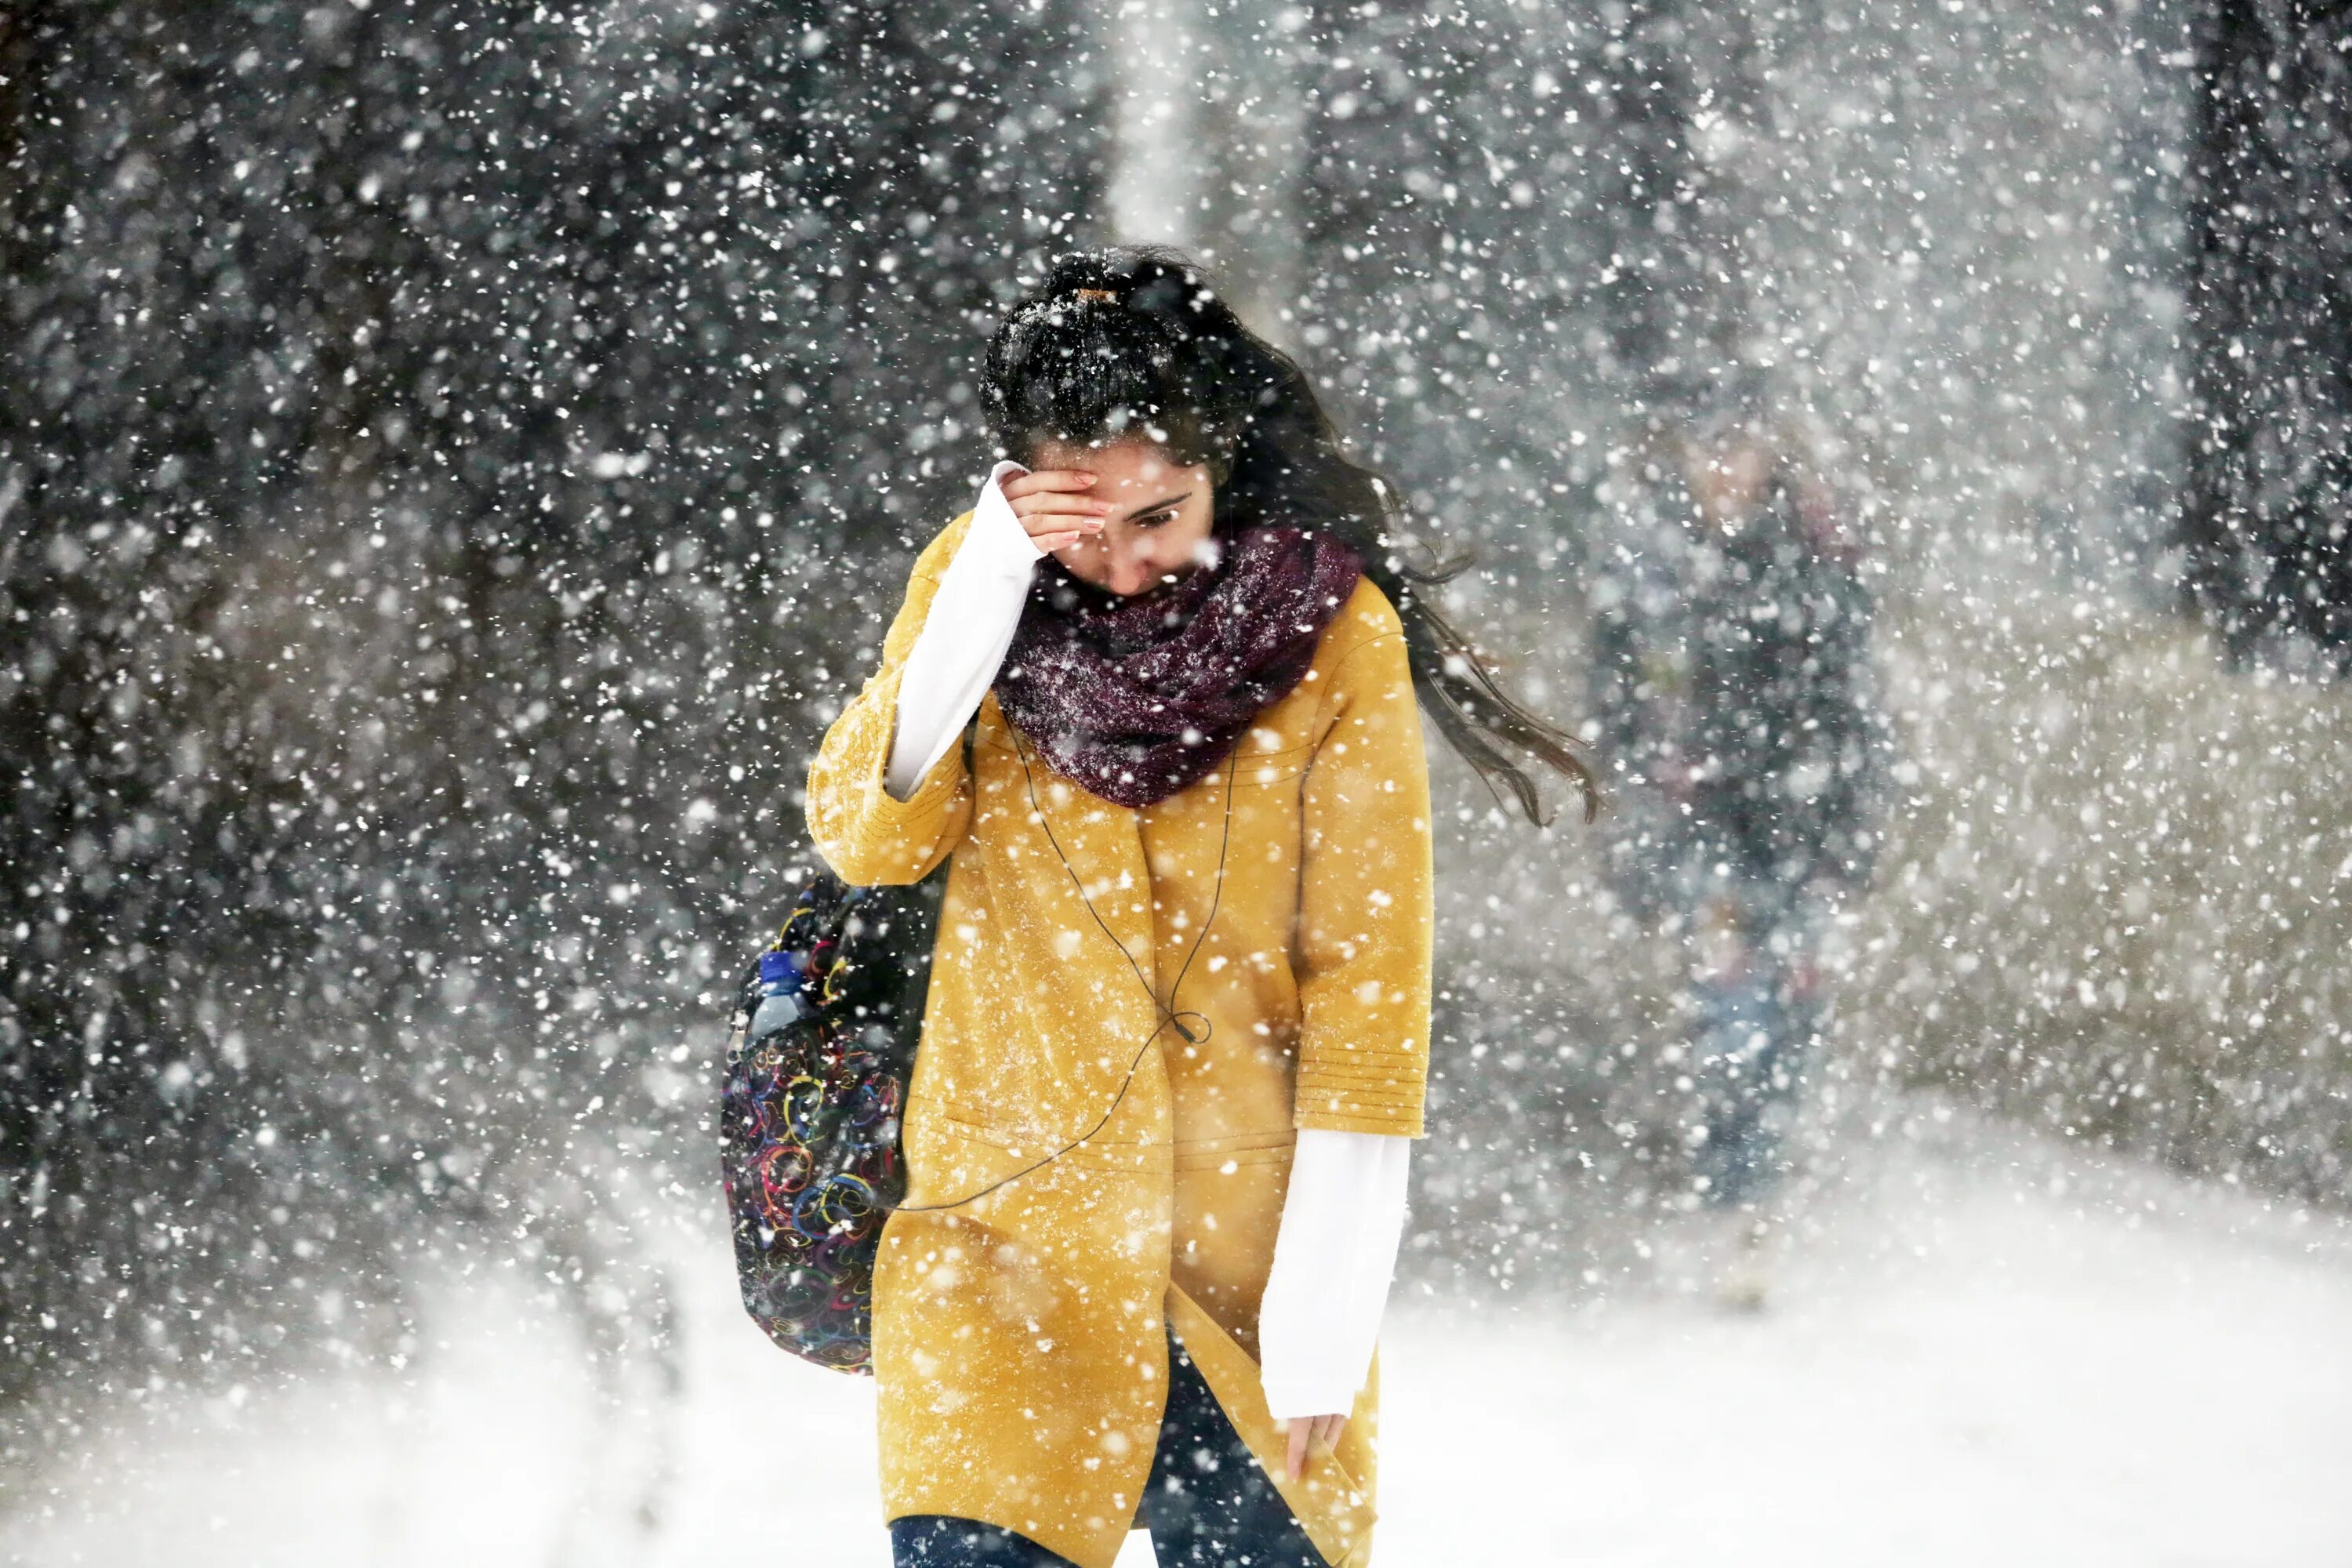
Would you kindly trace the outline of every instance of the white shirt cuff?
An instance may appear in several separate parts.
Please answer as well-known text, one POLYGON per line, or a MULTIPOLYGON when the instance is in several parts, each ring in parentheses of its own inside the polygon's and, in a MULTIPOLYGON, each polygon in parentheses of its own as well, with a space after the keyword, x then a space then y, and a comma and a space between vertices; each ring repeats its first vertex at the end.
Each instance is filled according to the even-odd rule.
POLYGON ((972 521, 940 580, 901 678, 891 753, 885 775, 885 790, 896 799, 907 799, 958 740, 995 678, 1019 622, 1036 562, 1043 556, 1000 489, 1003 478, 1028 470, 1009 459, 995 465, 980 490, 972 521))
POLYGON ((1258 1327, 1262 1380, 1270 1415, 1276 1420, 1349 1412, 1369 1372, 1406 1217, 1411 1139, 1395 1135, 1301 1129, 1258 1327))

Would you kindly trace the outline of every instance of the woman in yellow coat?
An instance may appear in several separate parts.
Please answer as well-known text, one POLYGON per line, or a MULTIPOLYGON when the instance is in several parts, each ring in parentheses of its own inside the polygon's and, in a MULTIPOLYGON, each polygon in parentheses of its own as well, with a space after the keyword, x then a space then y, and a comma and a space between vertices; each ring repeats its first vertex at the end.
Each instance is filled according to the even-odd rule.
POLYGON ((1533 785, 1493 742, 1520 746, 1591 786, 1561 733, 1515 706, 1411 584, 1387 552, 1391 492, 1347 458, 1302 374, 1245 328, 1182 257, 1152 248, 1066 255, 992 342, 982 395, 1008 461, 995 503, 956 518, 922 550, 873 674, 828 730, 808 774, 807 821, 826 861, 853 884, 911 883, 950 860, 921 1038, 902 1124, 908 1191, 882 1234, 872 1302, 884 1500, 900 1563, 1109 1565, 1138 1517, 1152 1524, 1163 1563, 1177 1561, 1160 1524, 1182 1493, 1183 1562, 1363 1564, 1370 1550, 1377 1373, 1345 1408, 1282 1425, 1270 1415, 1259 1368, 1261 1306, 1285 1225, 1286 1193, 1301 1133, 1420 1138, 1430 1039, 1433 844, 1419 702, 1483 773, 1506 778, 1533 816, 1533 785), (959 637, 996 645, 966 664, 961 700, 935 673, 900 711, 910 660, 959 637), (959 623, 987 594, 1019 601, 1009 633, 927 622, 946 581, 959 623), (955 729, 909 764, 901 720, 945 704, 955 729))

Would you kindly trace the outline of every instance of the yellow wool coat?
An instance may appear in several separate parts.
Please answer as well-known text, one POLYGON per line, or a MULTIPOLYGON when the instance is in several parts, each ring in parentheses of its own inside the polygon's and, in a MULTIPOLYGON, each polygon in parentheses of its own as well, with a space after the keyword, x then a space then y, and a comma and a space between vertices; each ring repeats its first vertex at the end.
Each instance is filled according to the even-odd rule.
POLYGON ((1097 797, 1016 744, 992 691, 979 707, 970 758, 952 747, 903 803, 883 788, 903 670, 945 568, 971 521, 964 512, 922 550, 873 676, 831 725, 807 774, 807 825, 827 863, 853 884, 911 883, 951 856, 919 1054, 902 1121, 909 1191, 882 1235, 872 1303, 885 1513, 953 1515, 1011 1528, 1085 1568, 1111 1568, 1150 1469, 1168 1384, 1164 1324, 1172 1324, 1227 1414, 1328 1562, 1358 1568, 1368 1560, 1373 1509, 1377 1377, 1360 1396, 1335 1451, 1315 1440, 1305 1479, 1292 1483, 1259 1386, 1255 1338, 1298 1128, 1421 1136, 1430 1033, 1433 843, 1421 723, 1396 610, 1370 579, 1360 577, 1295 690, 1265 709, 1236 747, 1226 765, 1140 811, 1097 797), (931 1213, 1033 1165, 1103 1121, 1078 1147, 971 1202, 931 1213), (1160 1024, 1153 996, 1182 1016, 1197 1043, 1160 1024))

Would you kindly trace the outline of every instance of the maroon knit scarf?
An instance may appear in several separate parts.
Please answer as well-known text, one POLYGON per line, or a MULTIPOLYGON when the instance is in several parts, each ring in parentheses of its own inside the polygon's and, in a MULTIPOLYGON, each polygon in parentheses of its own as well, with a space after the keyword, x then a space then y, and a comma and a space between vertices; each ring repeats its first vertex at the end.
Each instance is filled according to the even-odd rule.
POLYGON ((1355 588, 1361 563, 1353 550, 1331 532, 1265 524, 1215 537, 1217 562, 1126 598, 1075 577, 1054 556, 1042 559, 995 688, 1001 709, 1013 725, 1053 766, 1102 798, 1139 809, 1174 794, 1221 763, 1257 713, 1295 688, 1312 662, 1320 634, 1355 588))

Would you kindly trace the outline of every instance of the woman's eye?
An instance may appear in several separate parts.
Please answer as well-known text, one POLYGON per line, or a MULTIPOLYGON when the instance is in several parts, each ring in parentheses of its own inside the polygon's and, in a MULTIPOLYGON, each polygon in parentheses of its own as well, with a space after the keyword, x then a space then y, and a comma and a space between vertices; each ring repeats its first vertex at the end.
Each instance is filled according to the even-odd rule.
POLYGON ((1173 521, 1175 515, 1172 510, 1150 515, 1135 521, 1135 526, 1144 528, 1154 528, 1173 521))

